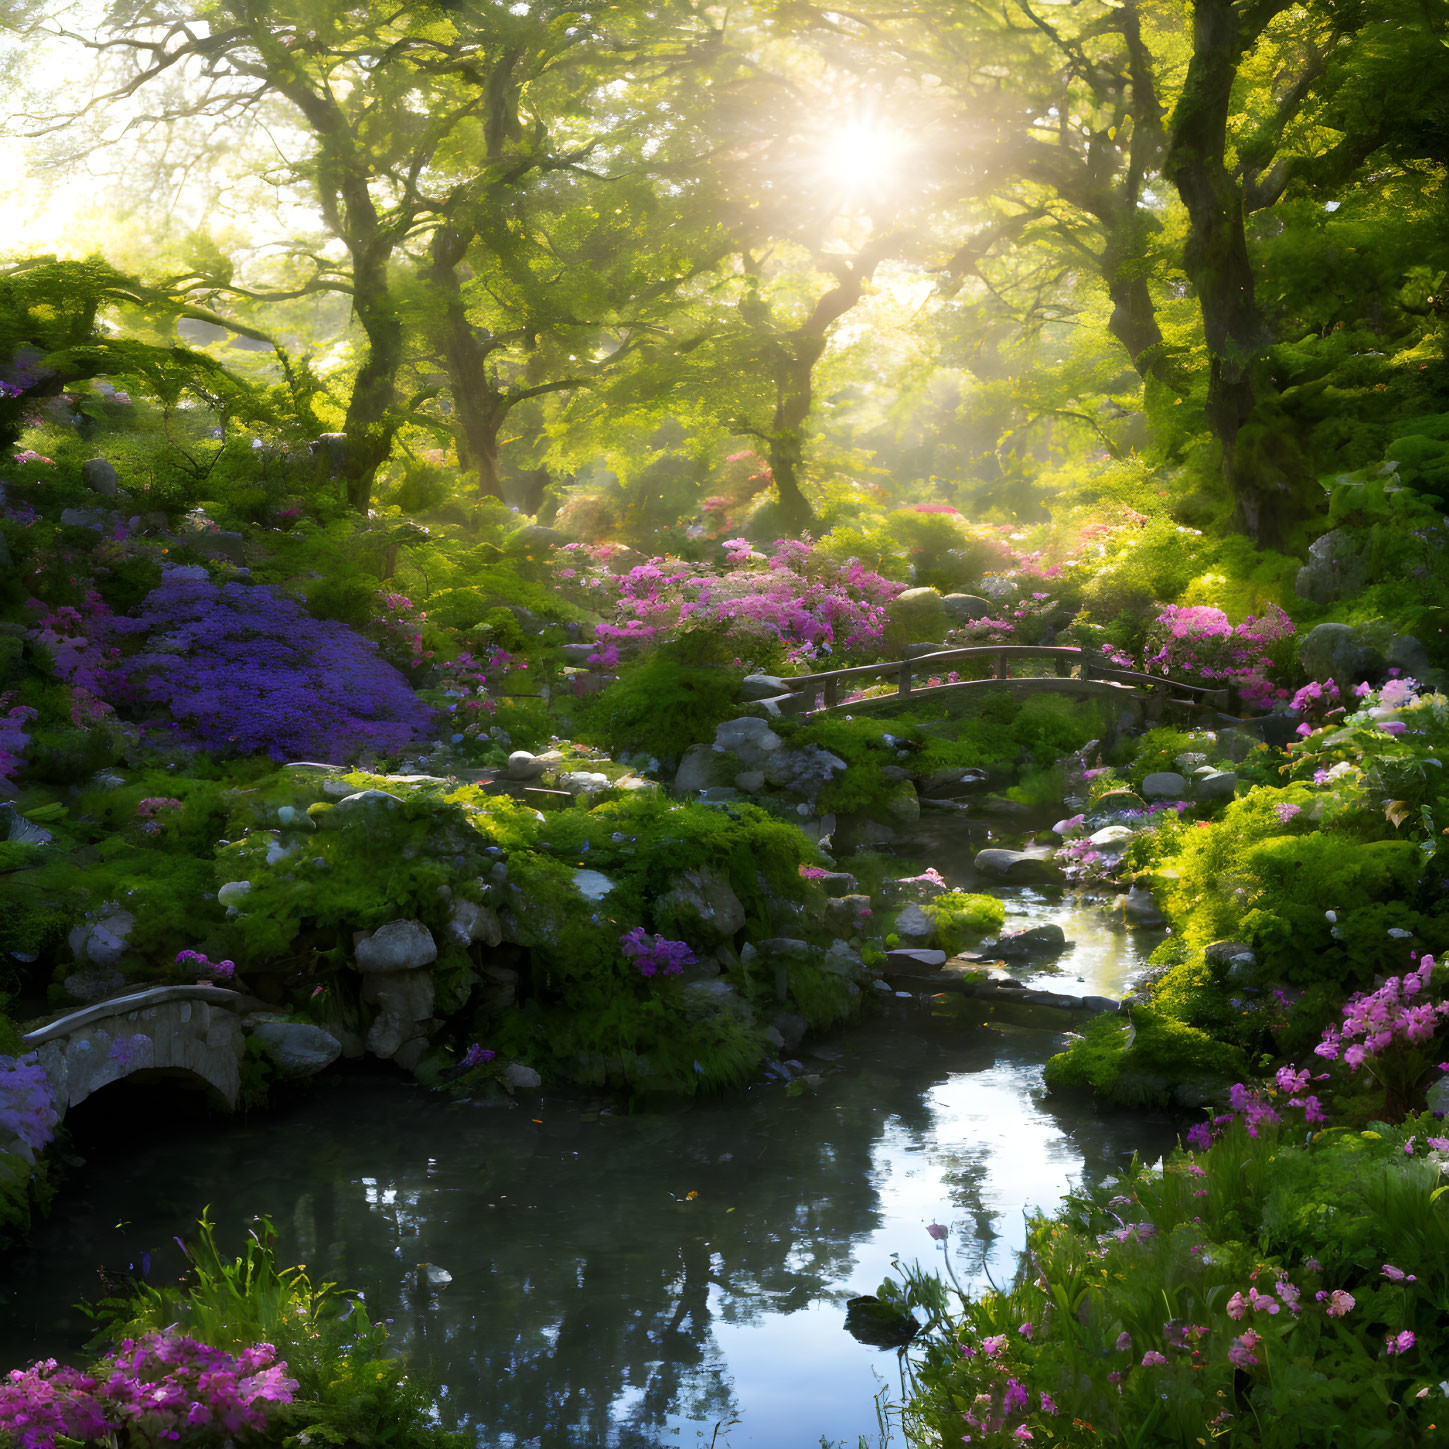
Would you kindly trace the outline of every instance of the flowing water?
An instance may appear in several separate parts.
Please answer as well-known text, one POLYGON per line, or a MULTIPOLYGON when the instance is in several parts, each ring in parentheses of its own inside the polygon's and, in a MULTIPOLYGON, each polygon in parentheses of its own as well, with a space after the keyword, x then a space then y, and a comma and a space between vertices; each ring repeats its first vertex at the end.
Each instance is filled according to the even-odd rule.
MULTIPOLYGON (((899 1000, 885 1016, 800 1053, 818 1087, 759 1086, 673 1111, 628 1114, 599 1101, 549 1096, 512 1109, 444 1100, 388 1073, 330 1075, 280 1109, 224 1125, 176 1115, 175 1105, 116 1087, 76 1112, 77 1150, 85 1155, 26 1254, 0 1276, 0 1364, 77 1351, 87 1322, 71 1305, 95 1289, 97 1267, 122 1270, 150 1253, 152 1274, 175 1274, 181 1261, 171 1242, 209 1203, 230 1243, 253 1213, 274 1219, 284 1259, 363 1292, 374 1316, 393 1320, 394 1339, 442 1384, 444 1417, 493 1447, 710 1445, 783 1449, 876 1437, 876 1395, 900 1398, 897 1355, 859 1344, 843 1330, 846 1299, 876 1289, 896 1256, 930 1263, 937 1252, 925 1225, 943 1222, 961 1280, 1010 1279, 1028 1207, 1051 1208, 1074 1182, 1115 1171, 1136 1149, 1153 1158, 1173 1139, 1170 1123, 1136 1116, 1105 1117, 1045 1100, 1041 1067, 1063 1039, 1050 1031, 960 1031, 935 1025, 922 1001, 899 1000), (440 1292, 419 1287, 419 1264, 437 1265, 453 1278, 440 1292)), ((1118 992, 1141 972, 1149 942, 1112 930, 1100 917, 1027 890, 1008 889, 1009 929, 1054 918, 1079 942, 1057 969, 1025 974, 1059 991, 1118 992)))

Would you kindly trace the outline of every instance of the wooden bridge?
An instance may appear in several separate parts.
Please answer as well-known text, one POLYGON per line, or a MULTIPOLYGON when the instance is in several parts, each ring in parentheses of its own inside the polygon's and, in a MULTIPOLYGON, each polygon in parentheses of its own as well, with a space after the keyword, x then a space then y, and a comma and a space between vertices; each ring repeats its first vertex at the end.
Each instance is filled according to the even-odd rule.
POLYGON ((781 679, 784 693, 769 701, 783 714, 804 714, 849 709, 854 715, 911 702, 1004 689, 1019 697, 1048 692, 1139 707, 1149 719, 1159 718, 1168 709, 1228 711, 1232 691, 1109 666, 1098 655, 1074 646, 989 645, 933 652, 916 657, 781 679), (932 684, 919 682, 959 669, 963 664, 972 669, 983 664, 991 671, 988 677, 932 684), (853 697, 847 685, 892 679, 896 687, 889 693, 853 697), (1011 663, 1026 660, 1050 662, 1053 674, 1011 675, 1011 663))

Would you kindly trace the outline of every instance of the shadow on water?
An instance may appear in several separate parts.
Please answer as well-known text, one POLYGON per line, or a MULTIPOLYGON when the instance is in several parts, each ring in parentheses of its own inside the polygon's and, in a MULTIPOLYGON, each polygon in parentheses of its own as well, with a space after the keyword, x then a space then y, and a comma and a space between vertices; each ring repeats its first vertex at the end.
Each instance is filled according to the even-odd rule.
POLYGON ((1010 1277, 1027 1205, 1050 1206, 1072 1182, 1116 1170, 1135 1148, 1154 1156, 1172 1141, 1167 1122, 1050 1108, 1041 1100, 1040 1065, 1061 1042, 1050 1034, 940 1033, 914 1002, 894 1019, 855 1029, 804 1063, 824 1076, 818 1091, 795 1096, 774 1085, 671 1113, 619 1115, 580 1099, 546 1098, 514 1110, 445 1101, 395 1078, 365 1073, 326 1079, 285 1107, 222 1126, 174 1098, 125 1091, 77 1120, 74 1149, 86 1162, 73 1170, 53 1216, 0 1283, 0 1349, 8 1362, 77 1350, 87 1321, 66 1306, 93 1292, 100 1263, 116 1278, 150 1252, 153 1275, 180 1271, 171 1242, 208 1203, 229 1235, 254 1213, 274 1218, 287 1259, 364 1292, 374 1316, 393 1319, 395 1339, 444 1385, 446 1414, 488 1445, 652 1445, 687 1442, 722 1420, 741 1419, 720 1442, 765 1446, 854 1437, 874 1425, 873 1394, 896 1381, 894 1358, 856 1343, 843 1330, 845 1300, 879 1285, 895 1252, 930 1259, 926 1222, 950 1225, 958 1272, 1010 1277), (420 1263, 446 1268, 453 1281, 440 1292, 421 1287, 420 1263))
MULTIPOLYGON (((1169 1121, 1046 1102, 1040 1072, 1064 1039, 1050 1032, 951 1031, 934 1022, 923 1002, 912 1001, 801 1056, 820 1087, 797 1093, 775 1083, 671 1111, 629 1115, 583 1097, 549 1096, 510 1108, 444 1100, 391 1073, 355 1070, 321 1079, 278 1108, 231 1122, 205 1116, 193 1097, 168 1089, 108 1088, 71 1120, 76 1166, 29 1249, 0 1272, 0 1357, 8 1364, 78 1351, 89 1325, 70 1305, 95 1292, 99 1265, 115 1280, 149 1253, 152 1276, 175 1276, 182 1262, 172 1242, 209 1203, 229 1242, 256 1213, 273 1218, 284 1258, 364 1293, 373 1317, 393 1320, 394 1339, 442 1385, 445 1418, 474 1432, 481 1446, 613 1446, 624 1449, 707 1442, 768 1449, 873 1435, 877 1392, 899 1392, 896 1355, 859 1344, 844 1331, 846 1300, 876 1290, 896 1255, 933 1260, 926 1223, 944 1222, 962 1281, 1011 1278, 1028 1207, 1051 1208, 1071 1185, 1118 1170, 1136 1149, 1153 1159, 1174 1140, 1169 1121), (425 1287, 429 1263, 452 1275, 441 1291, 425 1287)), ((1062 958, 1053 989, 1120 989, 1141 971, 1147 946, 1042 893, 1002 889, 1015 916, 1061 919, 1083 954, 1062 958)), ((941 869, 957 885, 968 879, 948 861, 941 869)))

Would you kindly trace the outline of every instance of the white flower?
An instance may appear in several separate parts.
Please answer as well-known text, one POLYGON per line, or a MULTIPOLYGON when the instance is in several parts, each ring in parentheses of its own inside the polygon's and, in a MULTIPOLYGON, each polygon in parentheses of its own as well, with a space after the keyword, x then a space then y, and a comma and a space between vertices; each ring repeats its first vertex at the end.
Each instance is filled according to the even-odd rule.
POLYGON ((1337 916, 1335 910, 1329 910, 1325 912, 1325 919, 1331 924, 1336 924, 1337 920, 1337 916))

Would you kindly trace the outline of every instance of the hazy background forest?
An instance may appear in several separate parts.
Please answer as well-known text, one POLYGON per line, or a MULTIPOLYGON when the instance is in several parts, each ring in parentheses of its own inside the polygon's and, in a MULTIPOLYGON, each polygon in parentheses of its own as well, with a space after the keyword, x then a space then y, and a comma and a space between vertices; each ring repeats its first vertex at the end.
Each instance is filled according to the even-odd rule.
MULTIPOLYGON (((11 8, 6 241, 14 256, 104 257, 71 277, 46 342, 81 343, 99 303, 111 337, 193 349, 151 362, 182 409, 209 385, 225 392, 221 439, 178 414, 170 424, 223 503, 229 469, 211 455, 347 434, 339 497, 388 519, 445 511, 459 522, 493 495, 587 539, 679 543, 682 522, 716 535, 858 529, 862 545, 893 507, 935 501, 978 521, 1049 523, 1053 563, 1078 556, 1085 521, 1229 531, 1297 559, 1331 520, 1400 535, 1365 564, 1393 604, 1408 604, 1402 559, 1449 448, 1442 433, 1444 46, 1439 8, 1414 4, 938 4, 907 5, 534 4, 343 9, 338 6, 11 8)), ((1252 606, 1292 596, 1290 562, 1239 554, 1194 601, 1252 606)), ((157 487, 186 487, 159 454, 157 487)))

